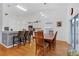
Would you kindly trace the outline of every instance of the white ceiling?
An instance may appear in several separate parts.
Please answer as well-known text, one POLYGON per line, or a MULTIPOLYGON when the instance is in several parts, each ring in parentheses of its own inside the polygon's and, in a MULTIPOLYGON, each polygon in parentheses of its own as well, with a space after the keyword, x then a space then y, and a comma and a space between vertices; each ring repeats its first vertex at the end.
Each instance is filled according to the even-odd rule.
POLYGON ((72 8, 79 7, 79 4, 75 3, 77 4, 73 4, 61 3, 48 3, 45 5, 42 3, 5 3, 3 4, 4 6, 4 10, 7 14, 8 13, 12 15, 17 15, 25 17, 23 16, 29 16, 38 15, 36 14, 40 15, 40 12, 42 12, 48 16, 48 15, 52 16, 59 15, 57 16, 62 15, 63 15, 67 13, 68 12, 68 8, 74 7, 72 8), (14 6, 18 5, 17 4, 21 5, 22 6, 28 10, 28 11, 25 12, 20 10, 14 6))

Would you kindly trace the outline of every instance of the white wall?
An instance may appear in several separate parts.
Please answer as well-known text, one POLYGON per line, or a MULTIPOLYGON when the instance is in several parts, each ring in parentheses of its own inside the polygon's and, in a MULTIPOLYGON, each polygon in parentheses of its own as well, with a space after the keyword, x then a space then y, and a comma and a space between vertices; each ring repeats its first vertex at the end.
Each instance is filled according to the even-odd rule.
POLYGON ((17 17, 19 16, 15 16, 7 15, 9 16, 4 16, 3 18, 3 29, 1 30, 4 30, 4 27, 8 27, 7 26, 11 29, 12 27, 13 31, 18 31, 23 29, 24 28, 28 29, 27 28, 27 22, 29 21, 24 21, 27 19, 21 18, 23 19, 19 18, 17 17))
POLYGON ((0 2, 0 44, 2 40, 2 4, 0 2))

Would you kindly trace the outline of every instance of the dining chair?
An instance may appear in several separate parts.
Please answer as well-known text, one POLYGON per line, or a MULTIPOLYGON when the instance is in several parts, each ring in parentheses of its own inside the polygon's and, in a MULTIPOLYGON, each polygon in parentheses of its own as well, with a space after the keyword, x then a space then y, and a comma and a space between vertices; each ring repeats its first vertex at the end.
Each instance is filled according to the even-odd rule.
POLYGON ((15 36, 13 36, 13 46, 14 48, 14 44, 18 44, 18 46, 21 45, 22 41, 25 46, 25 36, 24 38, 25 31, 18 31, 18 34, 15 36))
POLYGON ((37 31, 39 32, 35 32, 35 37, 36 45, 36 49, 35 53, 36 51, 35 55, 37 55, 41 52, 42 52, 44 56, 45 54, 46 49, 48 49, 49 44, 48 43, 44 41, 44 36, 42 31, 37 31))
POLYGON ((27 31, 26 30, 24 36, 25 42, 24 42, 25 44, 28 39, 29 32, 27 31))
POLYGON ((56 40, 58 31, 56 31, 56 32, 53 39, 51 43, 54 50, 55 50, 56 46, 56 40))
POLYGON ((25 40, 26 42, 25 36, 24 36, 26 31, 21 31, 20 38, 20 43, 23 43, 25 46, 25 40))
POLYGON ((29 44, 31 42, 31 38, 33 35, 33 31, 28 31, 28 38, 29 44))
POLYGON ((20 39, 21 31, 18 31, 18 34, 15 36, 13 36, 13 46, 14 48, 14 44, 18 44, 18 47, 21 43, 20 42, 21 37, 20 39))

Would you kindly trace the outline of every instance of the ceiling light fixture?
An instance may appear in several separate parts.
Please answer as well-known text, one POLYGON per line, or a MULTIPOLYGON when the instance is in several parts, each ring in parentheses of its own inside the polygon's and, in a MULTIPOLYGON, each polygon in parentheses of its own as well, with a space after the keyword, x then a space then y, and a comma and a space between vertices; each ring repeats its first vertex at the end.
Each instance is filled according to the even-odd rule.
POLYGON ((28 10, 24 8, 19 5, 16 5, 16 7, 23 11, 27 11, 28 10))
POLYGON ((44 12, 40 12, 41 17, 42 16, 46 16, 42 13, 44 12))
POLYGON ((43 14, 45 13, 41 12, 40 11, 40 15, 46 18, 47 18, 47 16, 43 14))
POLYGON ((44 3, 45 6, 47 3, 44 3))

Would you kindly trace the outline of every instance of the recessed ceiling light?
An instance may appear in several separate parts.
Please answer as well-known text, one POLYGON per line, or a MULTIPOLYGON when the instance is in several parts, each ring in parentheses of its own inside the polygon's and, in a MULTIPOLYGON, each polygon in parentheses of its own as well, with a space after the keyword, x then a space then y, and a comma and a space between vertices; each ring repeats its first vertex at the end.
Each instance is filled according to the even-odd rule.
POLYGON ((40 15, 43 16, 44 16, 43 12, 40 12, 40 15))
POLYGON ((16 5, 16 7, 23 11, 27 11, 28 10, 19 5, 16 5))
POLYGON ((47 18, 47 16, 42 12, 40 12, 40 15, 43 17, 47 18))

